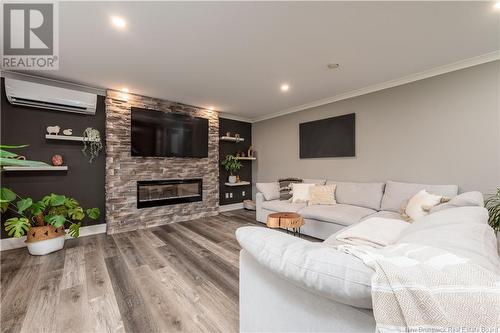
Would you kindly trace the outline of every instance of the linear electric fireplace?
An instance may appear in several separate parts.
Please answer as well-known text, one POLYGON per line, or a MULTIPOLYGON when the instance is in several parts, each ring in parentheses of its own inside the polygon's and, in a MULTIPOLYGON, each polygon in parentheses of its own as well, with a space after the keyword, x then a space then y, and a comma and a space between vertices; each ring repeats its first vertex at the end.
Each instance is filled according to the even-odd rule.
POLYGON ((202 178, 196 178, 194 179, 173 179, 159 180, 137 181, 137 208, 141 208, 158 206, 193 202, 202 201, 202 178))

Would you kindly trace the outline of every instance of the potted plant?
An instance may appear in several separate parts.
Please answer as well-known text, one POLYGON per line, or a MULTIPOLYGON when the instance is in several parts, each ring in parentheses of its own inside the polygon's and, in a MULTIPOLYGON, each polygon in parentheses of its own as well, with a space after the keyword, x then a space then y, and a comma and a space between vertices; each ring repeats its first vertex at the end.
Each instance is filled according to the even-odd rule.
POLYGON ((65 235, 65 225, 69 225, 69 235, 74 238, 78 237, 80 228, 85 217, 96 220, 100 217, 100 210, 97 208, 91 208, 84 210, 75 199, 62 195, 52 194, 44 196, 41 200, 35 201, 31 198, 22 198, 7 188, 0 188, 0 203, 1 213, 5 213, 8 210, 18 216, 12 217, 4 221, 5 230, 9 235, 17 238, 27 235, 26 244, 31 255, 44 255, 62 249, 64 245, 65 235))
POLYGON ((241 169, 242 165, 240 161, 235 156, 231 155, 226 155, 224 159, 221 163, 224 167, 230 174, 229 179, 229 183, 236 183, 237 177, 233 174, 235 173, 241 169))

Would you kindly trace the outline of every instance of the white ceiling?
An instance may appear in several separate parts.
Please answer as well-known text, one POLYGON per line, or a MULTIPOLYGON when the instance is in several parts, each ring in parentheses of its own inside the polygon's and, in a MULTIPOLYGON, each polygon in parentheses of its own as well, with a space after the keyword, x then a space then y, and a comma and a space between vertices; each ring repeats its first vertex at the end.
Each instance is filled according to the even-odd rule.
POLYGON ((60 2, 60 68, 58 72, 41 72, 37 74, 98 87, 118 89, 128 87, 133 93, 182 102, 203 107, 214 106, 221 111, 248 118, 256 119, 301 105, 473 57, 500 50, 500 11, 492 10, 493 2, 465 2, 196 2, 60 2), (129 23, 125 31, 118 30, 110 24, 110 15, 122 16, 129 23), (279 89, 282 82, 290 83, 290 91, 284 95, 279 89), (326 63, 341 63, 338 70, 327 70, 326 63))

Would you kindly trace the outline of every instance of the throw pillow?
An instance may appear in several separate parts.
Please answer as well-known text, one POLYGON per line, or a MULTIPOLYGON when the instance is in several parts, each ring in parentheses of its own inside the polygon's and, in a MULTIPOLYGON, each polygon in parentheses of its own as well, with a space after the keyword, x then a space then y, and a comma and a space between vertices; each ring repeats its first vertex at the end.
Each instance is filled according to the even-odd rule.
POLYGON ((279 183, 277 182, 272 182, 270 183, 256 183, 256 187, 258 191, 262 193, 266 201, 279 199, 280 197, 280 192, 279 183))
POLYGON ((295 178, 282 178, 278 180, 280 188, 280 200, 287 200, 291 198, 292 197, 291 190, 291 185, 294 183, 301 183, 302 181, 301 179, 295 178))
POLYGON ((309 201, 310 199, 310 189, 315 186, 314 184, 310 184, 296 183, 297 184, 292 184, 292 188, 293 194, 291 199, 292 203, 304 203, 309 201))
POLYGON ((416 221, 424 216, 429 214, 430 208, 440 204, 443 197, 439 195, 430 194, 426 190, 422 190, 410 198, 407 205, 405 209, 405 213, 412 221, 416 221))
POLYGON ((317 185, 310 188, 310 196, 309 205, 331 205, 336 204, 335 193, 336 185, 317 185))
POLYGON ((317 185, 325 185, 326 183, 326 179, 302 179, 302 183, 314 184, 317 185))

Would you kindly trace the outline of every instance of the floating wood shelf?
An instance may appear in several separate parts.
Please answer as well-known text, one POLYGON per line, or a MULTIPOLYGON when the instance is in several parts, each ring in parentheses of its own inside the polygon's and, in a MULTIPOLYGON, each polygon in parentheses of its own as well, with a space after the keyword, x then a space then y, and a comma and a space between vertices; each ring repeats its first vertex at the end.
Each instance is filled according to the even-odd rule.
POLYGON ((26 167, 16 166, 5 166, 1 168, 5 171, 63 171, 68 170, 68 166, 52 166, 49 165, 45 166, 26 167))
POLYGON ((251 183, 247 181, 239 181, 241 182, 234 183, 230 183, 226 182, 225 185, 228 186, 242 186, 251 185, 251 183))
POLYGON ((237 160, 256 160, 256 157, 237 157, 237 160))
POLYGON ((84 137, 79 136, 75 136, 59 135, 46 134, 45 137, 47 139, 55 140, 74 141, 82 141, 80 142, 87 141, 93 141, 95 140, 90 140, 84 137))
POLYGON ((244 140, 244 138, 238 138, 234 137, 222 136, 220 139, 220 141, 234 142, 238 143, 236 142, 243 142, 244 140))

